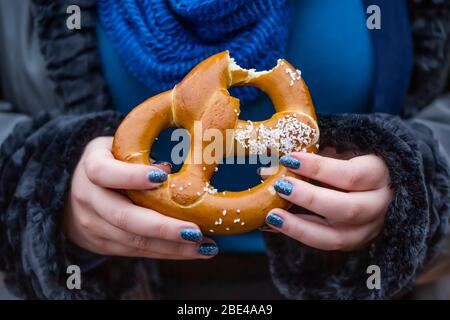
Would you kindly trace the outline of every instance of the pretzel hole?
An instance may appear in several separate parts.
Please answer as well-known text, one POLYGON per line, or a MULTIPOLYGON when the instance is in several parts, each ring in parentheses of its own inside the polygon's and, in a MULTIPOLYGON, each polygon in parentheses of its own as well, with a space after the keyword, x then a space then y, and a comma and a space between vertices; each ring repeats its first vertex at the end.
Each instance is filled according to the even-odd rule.
MULTIPOLYGON (((252 156, 238 157, 238 156, 223 158, 223 163, 218 164, 217 170, 212 177, 210 183, 219 191, 244 191, 261 183, 261 178, 257 173, 258 168, 266 165, 257 160, 259 158, 253 155, 252 156)), ((182 164, 172 160, 172 150, 180 141, 171 141, 171 137, 174 130, 179 128, 167 128, 162 131, 152 145, 151 154, 151 158, 155 161, 163 161, 171 163, 172 167, 172 173, 178 172, 183 166, 187 153, 182 154, 183 160, 182 164)), ((190 144, 190 138, 185 142, 190 144)), ((188 150, 190 146, 189 144, 186 149, 188 150)), ((188 131, 184 129, 188 136, 188 131)))
MULTIPOLYGON (((150 158, 156 161, 162 161, 170 163, 172 167, 171 173, 175 173, 179 171, 182 167, 186 158, 187 154, 187 150, 181 148, 181 152, 178 155, 177 159, 172 159, 172 151, 181 141, 172 141, 171 139, 172 135, 175 130, 183 130, 188 137, 189 135, 187 130, 182 128, 170 127, 172 128, 167 128, 161 131, 157 138, 153 143, 150 154, 150 158), (178 161, 180 156, 182 158, 182 162, 178 161)), ((183 142, 188 143, 188 147, 190 147, 190 138, 183 142)))
POLYGON ((226 161, 230 161, 230 158, 224 159, 224 163, 217 166, 218 170, 214 174, 210 181, 212 186, 218 190, 218 192, 227 191, 231 191, 235 192, 244 191, 261 183, 261 176, 257 174, 257 169, 265 165, 258 161, 256 164, 250 163, 250 159, 247 155, 245 159, 241 159, 241 162, 245 160, 245 164, 237 164, 238 157, 233 158, 235 164, 227 164, 226 161))
POLYGON ((264 92, 257 87, 249 86, 235 86, 228 89, 231 96, 239 98, 239 89, 244 88, 250 88, 250 87, 258 92, 258 97, 252 101, 248 101, 240 99, 240 112, 239 119, 242 119, 254 121, 262 121, 267 119, 271 117, 276 111, 272 102, 269 96, 264 92))

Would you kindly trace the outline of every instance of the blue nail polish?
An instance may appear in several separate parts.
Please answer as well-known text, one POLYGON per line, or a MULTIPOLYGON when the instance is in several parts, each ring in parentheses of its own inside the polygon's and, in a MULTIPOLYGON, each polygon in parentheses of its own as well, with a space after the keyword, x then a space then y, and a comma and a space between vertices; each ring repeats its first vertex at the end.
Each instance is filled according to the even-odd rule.
POLYGON ((181 238, 188 241, 197 242, 201 241, 203 238, 203 236, 200 230, 191 228, 185 228, 187 229, 182 229, 180 232, 181 238))
POLYGON ((270 213, 266 218, 267 223, 275 227, 280 228, 283 226, 284 220, 279 216, 275 214, 271 213, 270 213))
POLYGON ((213 256, 217 254, 219 250, 217 245, 213 243, 202 243, 198 248, 198 252, 203 255, 208 256, 213 256))
POLYGON ((275 190, 279 193, 290 196, 289 195, 292 193, 293 189, 293 184, 286 180, 280 179, 281 180, 277 180, 274 186, 275 190))
POLYGON ((301 165, 301 161, 289 155, 283 155, 279 160, 280 164, 288 168, 295 169, 299 169, 301 165))
POLYGON ((167 179, 168 174, 164 171, 160 169, 154 169, 148 172, 148 179, 152 182, 156 183, 160 183, 166 181, 167 179))

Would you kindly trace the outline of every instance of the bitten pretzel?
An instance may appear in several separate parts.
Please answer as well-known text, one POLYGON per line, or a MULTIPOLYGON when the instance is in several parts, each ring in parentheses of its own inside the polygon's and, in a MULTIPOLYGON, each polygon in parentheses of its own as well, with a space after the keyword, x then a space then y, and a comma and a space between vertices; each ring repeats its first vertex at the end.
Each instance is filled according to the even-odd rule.
MULTIPOLYGON (((228 50, 212 56, 203 61, 190 71, 184 79, 172 89, 150 98, 132 110, 120 125, 114 137, 112 152, 116 159, 131 163, 151 165, 149 155, 152 144, 162 130, 169 127, 181 127, 188 130, 191 138, 191 143, 187 159, 198 159, 184 164, 180 171, 169 175, 167 180, 157 189, 145 191, 127 190, 126 194, 137 205, 152 209, 172 217, 196 223, 205 234, 236 234, 251 231, 263 225, 267 213, 274 208, 289 208, 291 204, 277 195, 273 187, 276 180, 293 174, 280 165, 274 174, 260 184, 246 191, 234 192, 227 191, 219 192, 208 182, 216 170, 217 163, 208 164, 203 161, 202 156, 194 153, 194 144, 199 143, 204 147, 208 145, 194 130, 194 121, 201 121, 202 133, 213 128, 221 131, 225 138, 227 129, 232 129, 234 142, 251 154, 265 152, 268 148, 277 149, 281 154, 294 151, 317 152, 319 133, 316 116, 309 92, 298 70, 292 67, 287 61, 280 59, 272 70, 257 72, 253 69, 247 70, 239 67, 229 55, 228 50), (269 95, 277 112, 268 120, 257 122, 239 120, 239 100, 231 96, 227 89, 232 86, 248 85, 257 87, 269 95)), ((223 155, 228 155, 230 151, 224 147, 223 155)))

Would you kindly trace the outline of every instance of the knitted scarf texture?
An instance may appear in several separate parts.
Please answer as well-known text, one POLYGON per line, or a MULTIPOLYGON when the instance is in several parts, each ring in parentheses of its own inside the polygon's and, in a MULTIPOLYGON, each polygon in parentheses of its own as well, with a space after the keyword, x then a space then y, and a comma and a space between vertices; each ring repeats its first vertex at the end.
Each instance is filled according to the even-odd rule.
MULTIPOLYGON (((286 49, 291 16, 291 4, 289 0, 98 0, 98 11, 101 22, 125 66, 139 81, 148 87, 158 91, 164 91, 170 89, 184 77, 195 65, 209 56, 227 49, 237 63, 243 67, 264 70, 272 68, 278 59, 284 57, 286 49)), ((238 97, 244 100, 254 99, 257 95, 257 89, 249 87, 240 87, 235 92, 238 97)))

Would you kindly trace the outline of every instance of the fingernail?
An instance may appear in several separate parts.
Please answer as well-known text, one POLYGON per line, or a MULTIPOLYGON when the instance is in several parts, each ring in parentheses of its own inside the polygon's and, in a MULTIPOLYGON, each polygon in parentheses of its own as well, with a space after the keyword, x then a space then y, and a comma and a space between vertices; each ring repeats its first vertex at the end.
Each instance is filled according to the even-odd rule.
POLYGON ((289 182, 289 181, 282 179, 275 181, 275 183, 274 188, 277 192, 288 196, 292 193, 293 187, 292 183, 289 182))
POLYGON ((213 243, 202 243, 198 248, 198 252, 202 255, 209 256, 213 256, 217 254, 219 250, 217 245, 213 243))
POLYGON ((288 168, 295 169, 296 169, 300 168, 301 164, 300 160, 297 159, 289 155, 285 155, 281 157, 280 156, 279 162, 284 166, 288 168))
POLYGON ((172 164, 170 162, 164 161, 155 161, 153 164, 168 166, 171 168, 172 168, 172 164))
POLYGON ((154 169, 148 172, 148 179, 152 182, 156 183, 160 183, 166 181, 167 179, 168 174, 164 171, 158 168, 159 169, 154 169))
POLYGON ((197 242, 201 241, 203 238, 203 236, 200 230, 192 228, 185 228, 187 229, 182 229, 180 232, 181 238, 188 241, 197 242))
POLYGON ((275 214, 271 213, 270 213, 266 218, 267 223, 275 227, 280 228, 283 226, 284 220, 279 216, 275 214))

